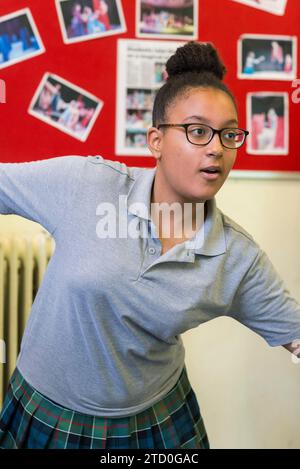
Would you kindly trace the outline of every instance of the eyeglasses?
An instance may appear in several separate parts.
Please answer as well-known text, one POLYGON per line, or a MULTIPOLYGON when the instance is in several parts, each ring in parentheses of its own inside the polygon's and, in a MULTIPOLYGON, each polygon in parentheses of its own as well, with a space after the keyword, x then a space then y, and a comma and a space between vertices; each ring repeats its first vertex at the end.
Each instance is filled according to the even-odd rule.
POLYGON ((193 145, 204 146, 210 143, 216 133, 219 135, 222 144, 225 148, 232 149, 236 149, 241 147, 244 143, 249 132, 245 130, 238 128, 223 128, 218 130, 204 124, 194 123, 187 124, 159 124, 157 128, 159 129, 162 127, 183 127, 185 130, 187 140, 193 145))

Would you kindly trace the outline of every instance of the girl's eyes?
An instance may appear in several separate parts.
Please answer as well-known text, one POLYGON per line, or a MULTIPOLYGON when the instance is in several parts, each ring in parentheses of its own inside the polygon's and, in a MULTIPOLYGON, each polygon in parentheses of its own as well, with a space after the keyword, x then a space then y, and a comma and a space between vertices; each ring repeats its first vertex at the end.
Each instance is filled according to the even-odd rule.
POLYGON ((242 141, 244 137, 244 133, 239 131, 235 131, 237 132, 227 132, 222 136, 227 140, 234 140, 234 141, 238 142, 242 141))
POLYGON ((190 131, 191 132, 196 136, 200 136, 205 135, 206 132, 207 134, 207 130, 200 127, 198 128, 191 128, 190 131))
POLYGON ((236 138, 237 134, 233 132, 228 132, 224 134, 224 137, 227 139, 232 139, 234 140, 236 138))

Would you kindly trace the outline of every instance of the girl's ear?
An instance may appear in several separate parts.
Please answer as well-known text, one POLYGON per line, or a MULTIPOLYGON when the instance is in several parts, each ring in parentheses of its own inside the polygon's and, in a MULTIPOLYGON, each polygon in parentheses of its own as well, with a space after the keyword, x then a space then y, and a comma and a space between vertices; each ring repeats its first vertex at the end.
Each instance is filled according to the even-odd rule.
POLYGON ((147 132, 147 144, 149 149, 154 157, 158 160, 161 158, 162 146, 163 135, 161 131, 155 127, 150 127, 147 132))

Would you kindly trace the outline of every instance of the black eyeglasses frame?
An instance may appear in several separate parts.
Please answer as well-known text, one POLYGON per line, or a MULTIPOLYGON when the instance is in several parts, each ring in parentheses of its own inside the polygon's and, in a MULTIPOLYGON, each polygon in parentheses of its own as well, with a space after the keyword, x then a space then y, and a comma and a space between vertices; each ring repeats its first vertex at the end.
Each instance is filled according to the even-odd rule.
POLYGON ((215 134, 218 134, 221 142, 222 146, 228 149, 237 149, 241 148, 244 144, 248 135, 249 135, 249 131, 237 127, 233 128, 227 127, 220 129, 216 129, 206 124, 198 123, 177 124, 173 124, 163 123, 164 124, 159 124, 157 127, 158 131, 161 127, 166 128, 171 127, 183 127, 185 130, 186 137, 189 142, 190 143, 197 146, 205 146, 209 144, 214 137, 215 134), (188 134, 188 130, 189 126, 193 126, 194 125, 202 125, 207 127, 211 129, 212 133, 211 137, 207 143, 203 144, 198 144, 191 141, 190 140, 188 134), (244 139, 240 146, 239 146, 235 148, 229 147, 225 145, 224 144, 222 140, 222 135, 221 135, 224 130, 239 130, 243 132, 244 134, 244 139))

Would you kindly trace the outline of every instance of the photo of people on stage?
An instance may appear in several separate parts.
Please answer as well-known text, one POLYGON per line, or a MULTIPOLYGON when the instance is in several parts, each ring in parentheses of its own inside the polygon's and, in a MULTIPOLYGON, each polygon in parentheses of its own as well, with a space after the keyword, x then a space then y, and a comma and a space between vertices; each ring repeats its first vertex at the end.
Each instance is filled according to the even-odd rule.
POLYGON ((271 154, 288 154, 288 102, 287 93, 277 93, 249 93, 247 102, 248 120, 248 127, 250 132, 250 136, 247 148, 247 152, 251 154, 271 154))
POLYGON ((287 0, 232 0, 243 4, 244 4, 251 7, 266 11, 267 12, 277 15, 284 15, 285 13, 286 8, 287 0))
POLYGON ((118 34, 126 30, 122 7, 120 0, 56 0, 56 3, 63 35, 65 42, 71 42, 95 38, 113 34, 118 34))
POLYGON ((73 85, 48 74, 44 78, 30 106, 29 113, 41 119, 47 123, 56 127, 66 132, 72 136, 82 141, 85 141, 98 114, 101 108, 103 103, 96 98, 91 98, 85 91, 80 92, 73 85))
POLYGON ((32 57, 45 51, 29 9, 24 9, 9 15, 0 17, 0 68, 3 68, 21 61, 32 57))
POLYGON ((198 20, 198 2, 194 0, 137 0, 137 12, 136 16, 138 20, 136 33, 138 37, 149 37, 188 38, 192 38, 196 39, 198 34, 197 30, 198 20))
POLYGON ((296 69, 297 41, 295 37, 287 36, 251 35, 244 35, 240 38, 239 45, 239 55, 238 59, 239 69, 239 78, 260 79, 287 80, 291 80, 296 78, 296 69))

